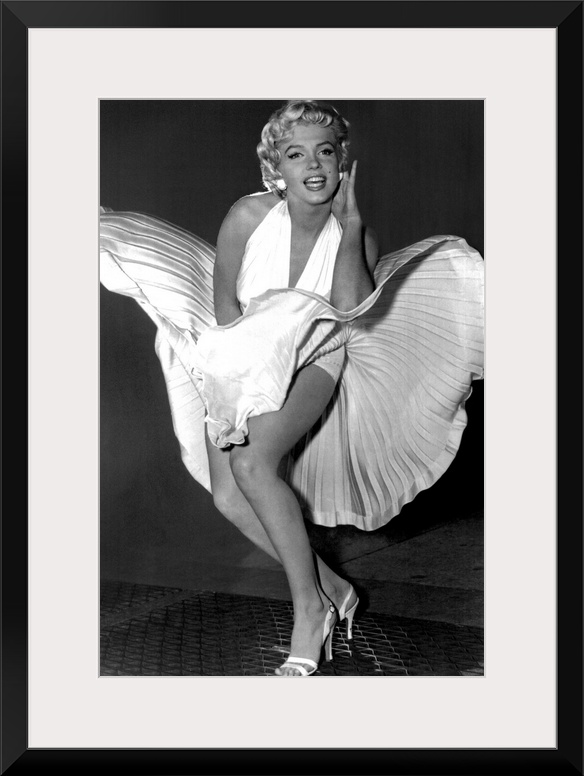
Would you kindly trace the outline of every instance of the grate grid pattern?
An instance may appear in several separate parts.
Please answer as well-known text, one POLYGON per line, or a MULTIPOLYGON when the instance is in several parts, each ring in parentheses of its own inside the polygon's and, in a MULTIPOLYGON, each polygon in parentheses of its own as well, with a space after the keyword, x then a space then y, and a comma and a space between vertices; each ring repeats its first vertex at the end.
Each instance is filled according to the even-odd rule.
MULTIPOLYGON (((101 676, 271 676, 288 654, 292 627, 292 606, 290 602, 206 591, 191 591, 107 581, 102 581, 101 676)), ((321 663, 316 676, 483 676, 483 629, 366 612, 354 622, 352 643, 346 640, 343 624, 336 627, 333 639, 333 661, 321 663)))

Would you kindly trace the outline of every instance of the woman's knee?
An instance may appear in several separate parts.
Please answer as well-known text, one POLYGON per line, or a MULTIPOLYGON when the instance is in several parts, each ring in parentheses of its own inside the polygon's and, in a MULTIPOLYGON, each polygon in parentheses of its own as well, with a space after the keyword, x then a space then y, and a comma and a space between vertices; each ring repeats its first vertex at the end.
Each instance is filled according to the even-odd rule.
POLYGON ((237 446, 232 449, 230 456, 230 464, 232 473, 235 480, 239 487, 245 490, 257 483, 262 481, 265 476, 270 474, 273 467, 269 463, 265 457, 247 446, 237 446))

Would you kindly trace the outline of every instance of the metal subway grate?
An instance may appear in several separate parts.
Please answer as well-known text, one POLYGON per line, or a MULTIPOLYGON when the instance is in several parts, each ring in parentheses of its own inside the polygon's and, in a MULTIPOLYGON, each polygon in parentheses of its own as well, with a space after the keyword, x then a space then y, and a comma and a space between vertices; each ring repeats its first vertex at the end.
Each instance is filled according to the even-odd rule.
MULTIPOLYGON (((290 602, 206 591, 193 591, 102 581, 101 676, 163 676, 271 676, 288 654, 292 625, 292 607, 290 602)), ((354 622, 352 643, 346 640, 343 624, 336 627, 333 642, 333 662, 322 662, 316 675, 327 676, 483 676, 483 629, 389 616, 368 612, 354 622)))
POLYGON ((100 606, 102 623, 121 618, 126 619, 130 610, 133 616, 138 609, 149 610, 154 602, 158 606, 161 599, 166 599, 170 596, 180 594, 184 597, 183 591, 179 588, 171 588, 120 582, 108 582, 101 583, 100 598, 100 606))

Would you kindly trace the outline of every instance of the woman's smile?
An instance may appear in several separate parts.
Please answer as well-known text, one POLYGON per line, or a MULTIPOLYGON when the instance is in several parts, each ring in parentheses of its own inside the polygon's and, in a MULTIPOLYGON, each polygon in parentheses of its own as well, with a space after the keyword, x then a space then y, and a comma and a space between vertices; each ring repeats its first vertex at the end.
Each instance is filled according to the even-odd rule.
POLYGON ((317 176, 312 176, 308 178, 304 181, 304 185, 311 191, 318 191, 324 188, 326 184, 326 177, 321 175, 317 176))

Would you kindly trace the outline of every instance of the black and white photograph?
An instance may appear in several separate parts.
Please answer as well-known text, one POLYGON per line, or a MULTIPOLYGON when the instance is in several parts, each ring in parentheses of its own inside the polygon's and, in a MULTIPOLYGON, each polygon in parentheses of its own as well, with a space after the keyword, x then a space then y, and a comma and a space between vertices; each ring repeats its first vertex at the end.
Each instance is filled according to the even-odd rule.
POLYGON ((484 101, 479 99, 338 99, 284 96, 280 99, 101 99, 99 107, 100 295, 100 489, 99 520, 101 676, 395 677, 484 676, 484 263, 484 101))

